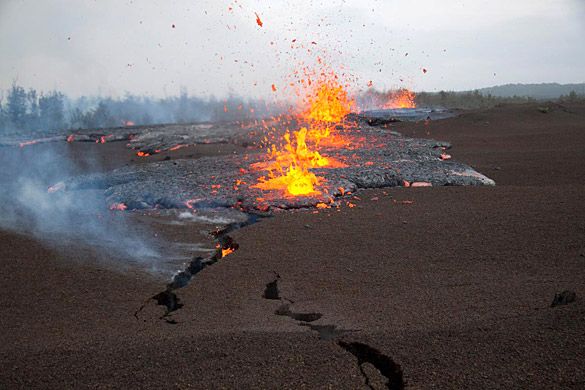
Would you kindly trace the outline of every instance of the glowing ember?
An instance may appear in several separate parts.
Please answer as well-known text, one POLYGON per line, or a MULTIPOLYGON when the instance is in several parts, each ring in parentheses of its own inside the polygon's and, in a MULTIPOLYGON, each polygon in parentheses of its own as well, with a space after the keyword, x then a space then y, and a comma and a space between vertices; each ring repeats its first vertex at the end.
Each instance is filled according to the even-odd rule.
POLYGON ((384 106, 385 109, 412 108, 416 108, 415 100, 416 96, 414 92, 410 91, 407 89, 401 89, 391 94, 389 99, 384 106))
POLYGON ((128 209, 127 205, 123 203, 114 203, 110 205, 110 210, 123 211, 128 209))
POLYGON ((23 147, 28 146, 36 144, 40 141, 36 140, 32 140, 30 141, 26 141, 19 144, 20 149, 21 148, 25 148, 23 147))
POLYGON ((222 258, 234 252, 235 252, 235 250, 231 248, 222 248, 222 258))
POLYGON ((428 182, 412 182, 410 186, 414 188, 417 187, 432 187, 432 184, 428 182))
POLYGON ((170 151, 174 151, 178 150, 182 148, 188 147, 190 145, 183 144, 179 144, 174 146, 169 149, 170 151))
POLYGON ((257 14, 259 13, 255 13, 256 19, 256 23, 257 23, 259 27, 263 27, 263 23, 259 15, 257 14))
POLYGON ((96 143, 101 144, 105 144, 109 138, 110 138, 114 135, 113 134, 109 134, 111 135, 101 136, 96 140, 96 143))
POLYGON ((220 251, 221 253, 221 258, 223 258, 230 254, 235 252, 238 248, 238 245, 233 243, 228 243, 223 245, 223 246, 219 243, 216 244, 216 248, 219 254, 220 251))

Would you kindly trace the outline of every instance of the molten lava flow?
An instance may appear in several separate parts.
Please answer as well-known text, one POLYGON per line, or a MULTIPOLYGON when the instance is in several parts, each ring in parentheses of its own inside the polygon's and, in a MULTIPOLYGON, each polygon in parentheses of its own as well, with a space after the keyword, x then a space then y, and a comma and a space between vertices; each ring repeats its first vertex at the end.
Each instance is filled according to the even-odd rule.
POLYGON ((258 163, 252 167, 269 170, 268 178, 261 177, 258 184, 252 187, 266 190, 284 190, 287 195, 295 196, 321 193, 314 188, 320 183, 320 178, 308 170, 310 168, 327 166, 331 163, 329 159, 320 155, 317 151, 313 151, 308 148, 306 141, 307 129, 303 128, 294 133, 294 141, 291 141, 291 136, 288 131, 284 136, 286 143, 283 150, 278 150, 274 144, 269 154, 270 162, 266 163, 258 163))
POLYGON ((415 100, 416 96, 414 92, 410 91, 407 89, 401 89, 391 94, 389 99, 384 106, 385 109, 412 108, 416 108, 415 100))
POLYGON ((307 139, 310 132, 307 128, 303 127, 298 131, 293 132, 294 139, 291 140, 291 133, 287 131, 284 136, 285 144, 283 150, 279 150, 274 144, 270 149, 269 154, 269 162, 254 163, 253 167, 259 169, 266 169, 270 171, 281 170, 282 167, 288 167, 292 165, 310 168, 329 167, 342 167, 346 165, 331 158, 325 157, 315 150, 311 150, 307 144, 307 139))

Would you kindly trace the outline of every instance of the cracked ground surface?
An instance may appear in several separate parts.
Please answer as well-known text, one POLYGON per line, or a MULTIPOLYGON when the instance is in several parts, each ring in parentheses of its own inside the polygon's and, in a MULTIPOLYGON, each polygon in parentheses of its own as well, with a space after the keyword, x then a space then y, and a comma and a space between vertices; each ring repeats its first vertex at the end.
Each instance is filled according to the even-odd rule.
MULTIPOLYGON (((170 315, 174 323, 159 320, 164 308, 149 303, 136 319, 134 312, 161 289, 162 281, 132 268, 123 272, 94 260, 100 255, 81 247, 55 252, 28 238, 1 233, 0 327, 1 388, 54 387, 216 388, 220 387, 257 388, 384 388, 389 383, 376 367, 339 346, 366 346, 399 365, 407 388, 582 388, 585 378, 583 363, 585 356, 585 274, 585 182, 585 106, 553 107, 546 115, 529 105, 502 107, 429 123, 402 123, 396 129, 406 136, 448 139, 454 144, 453 158, 471 166, 495 180, 499 186, 376 189, 359 192, 354 208, 285 212, 230 234, 239 245, 239 250, 207 268, 177 294, 184 306, 170 315), (290 313, 321 313, 311 325, 332 325, 350 331, 330 340, 320 339, 319 333, 286 315, 274 315, 284 303, 277 299, 265 299, 267 285, 274 281, 278 274, 278 297, 292 301, 290 313), (551 308, 556 293, 575 291, 576 301, 551 308)), ((182 234, 200 234, 198 225, 184 225, 182 234)))

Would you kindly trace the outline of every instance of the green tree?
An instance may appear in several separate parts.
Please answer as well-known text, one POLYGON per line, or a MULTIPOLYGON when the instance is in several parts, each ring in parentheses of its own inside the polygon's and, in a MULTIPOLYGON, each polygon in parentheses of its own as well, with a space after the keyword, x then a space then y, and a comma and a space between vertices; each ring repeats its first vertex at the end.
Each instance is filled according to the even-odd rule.
POLYGON ((27 100, 26 107, 27 109, 25 126, 30 130, 39 130, 39 111, 38 96, 36 90, 32 89, 27 90, 26 99, 27 100))
POLYGON ((43 128, 49 130, 55 130, 61 128, 65 125, 64 120, 64 104, 65 96, 59 92, 54 91, 46 95, 41 95, 39 101, 40 123, 43 128))
POLYGON ((26 122, 27 110, 27 94, 25 90, 21 87, 13 84, 9 92, 7 99, 7 113, 9 121, 16 127, 21 129, 25 127, 26 122))

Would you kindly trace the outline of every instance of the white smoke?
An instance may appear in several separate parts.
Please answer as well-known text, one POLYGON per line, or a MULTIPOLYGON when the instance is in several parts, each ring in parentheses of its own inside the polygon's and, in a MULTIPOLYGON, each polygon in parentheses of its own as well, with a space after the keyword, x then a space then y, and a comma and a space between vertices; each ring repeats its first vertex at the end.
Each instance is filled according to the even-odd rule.
MULTIPOLYGON (((57 249, 73 244, 89 246, 118 259, 128 259, 134 262, 138 261, 152 268, 160 258, 151 239, 145 240, 146 234, 133 224, 124 212, 108 211, 103 191, 92 190, 69 192, 58 190, 53 192, 48 190, 50 186, 78 173, 80 169, 67 153, 67 149, 54 143, 20 149, 4 147, 0 149, 0 229, 8 230, 23 234, 31 235, 57 249)), ((89 161, 90 170, 99 170, 100 166, 89 161)))

